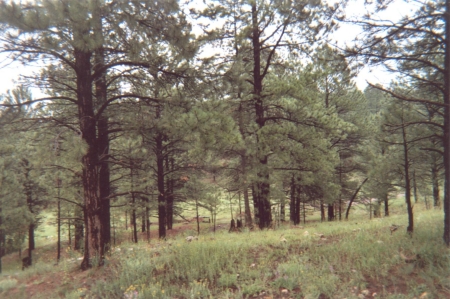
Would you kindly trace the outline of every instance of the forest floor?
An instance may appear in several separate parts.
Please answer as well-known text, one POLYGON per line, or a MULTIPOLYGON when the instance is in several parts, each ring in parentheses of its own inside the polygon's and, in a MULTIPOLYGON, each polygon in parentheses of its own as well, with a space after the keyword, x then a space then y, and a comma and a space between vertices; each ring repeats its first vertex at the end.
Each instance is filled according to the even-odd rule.
POLYGON ((168 232, 167 241, 157 239, 157 231, 151 230, 151 242, 146 242, 145 233, 140 233, 140 244, 134 244, 127 241, 130 231, 122 233, 104 267, 83 271, 79 269, 82 255, 66 247, 62 252, 60 264, 56 264, 56 244, 50 244, 37 247, 33 254, 37 264, 21 272, 18 253, 11 254, 2 258, 4 272, 0 278, 0 298, 122 298, 126 299, 149 298, 259 298, 263 299, 290 298, 342 298, 393 298, 417 299, 450 298, 450 252, 439 239, 442 211, 416 213, 416 231, 413 239, 405 234, 405 214, 370 221, 321 223, 313 221, 300 226, 285 225, 272 230, 236 233, 228 233, 229 223, 222 222, 215 234, 211 234, 211 225, 203 223, 199 241, 186 242, 186 236, 196 234, 196 222, 178 223, 168 232), (392 234, 390 230, 391 221, 404 226, 392 234), (209 263, 202 259, 209 255, 209 263))
MULTIPOLYGON (((78 285, 79 289, 88 288, 90 283, 97 280, 102 279, 103 272, 97 272, 82 271, 78 268, 82 260, 82 254, 70 250, 66 240, 66 247, 62 244, 60 262, 59 266, 56 261, 56 243, 49 244, 44 246, 37 247, 33 252, 34 259, 39 262, 40 266, 45 265, 42 269, 37 269, 38 271, 27 274, 30 269, 21 270, 21 257, 27 256, 27 250, 23 251, 19 257, 19 253, 8 254, 2 258, 2 263, 8 271, 0 277, 0 298, 64 298, 65 289, 60 287, 65 284, 78 285), (10 281, 18 286, 2 293, 1 281, 10 281), (57 295, 55 290, 59 290, 57 295)), ((189 222, 181 221, 174 225, 173 229, 167 230, 167 239, 173 239, 184 235, 188 232, 194 235, 197 229, 197 223, 194 221, 189 222)), ((147 234, 142 232, 138 232, 138 240, 145 243, 150 248, 159 246, 158 230, 155 227, 150 234, 150 243, 148 243, 147 234)), ((126 231, 121 231, 117 241, 118 244, 127 244, 128 248, 132 248, 133 244, 127 242, 131 240, 131 227, 126 231)), ((221 223, 216 226, 217 231, 228 229, 227 223, 221 223)), ((207 226, 203 223, 201 223, 203 229, 207 226)))

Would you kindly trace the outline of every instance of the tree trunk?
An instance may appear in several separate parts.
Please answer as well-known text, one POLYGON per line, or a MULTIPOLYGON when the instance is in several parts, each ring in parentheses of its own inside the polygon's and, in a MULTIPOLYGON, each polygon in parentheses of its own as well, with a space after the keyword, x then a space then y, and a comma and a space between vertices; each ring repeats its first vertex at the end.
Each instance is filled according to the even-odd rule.
POLYGON ((434 208, 438 208, 441 206, 440 197, 439 175, 438 172, 437 165, 433 165, 432 170, 431 168, 432 180, 432 185, 434 208))
MULTIPOLYGON (((166 221, 167 229, 172 229, 173 227, 173 217, 174 195, 174 183, 173 179, 169 176, 170 177, 166 177, 166 181, 167 189, 165 195, 166 193, 166 221)), ((167 173, 170 173, 174 168, 174 159, 167 156, 166 157, 166 165, 167 173)))
POLYGON ((408 146, 405 126, 404 124, 403 115, 402 118, 402 136, 403 140, 404 160, 405 183, 405 198, 407 206, 408 218, 408 222, 407 233, 412 234, 414 230, 414 225, 413 212, 411 198, 411 186, 409 170, 410 165, 409 163, 408 150, 408 146))
POLYGON ((164 168, 163 145, 163 137, 160 133, 156 137, 156 145, 157 175, 158 197, 158 213, 159 235, 159 239, 166 239, 166 214, 167 216, 166 207, 166 200, 164 178, 164 168))
POLYGON ((57 263, 59 263, 61 255, 61 207, 60 192, 60 188, 59 179, 57 179, 58 181, 58 187, 57 185, 58 190, 58 194, 57 211, 57 263))
POLYGON ((297 178, 296 192, 295 195, 295 212, 294 225, 300 224, 300 218, 301 194, 301 189, 300 178, 297 178))
POLYGON ((281 222, 285 222, 285 198, 283 197, 280 201, 280 220, 281 222))
POLYGON ((417 189, 416 178, 416 172, 414 169, 413 174, 413 186, 414 202, 417 203, 418 201, 417 189))
POLYGON ((136 198, 134 190, 134 164, 132 159, 130 159, 130 172, 131 192, 131 211, 130 220, 132 227, 132 242, 134 243, 138 243, 137 226, 136 202, 136 198))
POLYGON ((351 208, 352 204, 356 198, 357 195, 362 187, 368 179, 369 178, 366 178, 357 189, 353 195, 349 202, 349 204, 346 211, 345 220, 348 220, 349 213, 351 208))
POLYGON ((150 198, 146 197, 143 199, 145 203, 145 221, 146 229, 147 241, 150 242, 150 218, 149 220, 150 214, 150 209, 148 205, 149 205, 149 199, 150 198))
POLYGON ((325 207, 323 201, 324 200, 320 200, 320 206, 321 218, 321 222, 324 222, 325 220, 325 207))
POLYGON ((102 208, 100 196, 98 172, 98 151, 96 135, 96 123, 93 108, 92 90, 91 63, 90 61, 92 53, 76 49, 74 53, 77 75, 78 116, 79 116, 81 136, 86 145, 86 152, 82 159, 82 175, 84 202, 84 216, 86 233, 84 251, 84 257, 81 266, 83 270, 90 268, 95 265, 102 265, 103 263, 105 245, 103 237, 103 231, 104 231, 101 214, 102 208))
POLYGON ((134 204, 133 202, 133 207, 131 215, 132 233, 132 242, 134 243, 138 243, 137 227, 137 223, 136 208, 135 209, 134 204))
POLYGON ((254 184, 252 186, 252 194, 254 210, 254 223, 259 226, 259 206, 258 199, 256 195, 254 184))
MULTIPOLYGON (((111 190, 110 181, 110 170, 108 161, 109 157, 109 122, 106 110, 103 110, 99 116, 98 114, 97 129, 98 138, 97 141, 99 160, 98 172, 99 180, 100 214, 100 220, 102 224, 101 231, 103 247, 105 252, 109 251, 111 244, 111 235, 110 194, 111 190)), ((94 33, 99 43, 98 47, 94 52, 94 63, 93 70, 97 75, 95 82, 95 107, 99 108, 107 102, 107 86, 105 62, 105 55, 103 47, 104 40, 103 33, 103 27, 102 23, 103 17, 99 9, 101 3, 96 3, 94 11, 95 17, 94 33)))
MULTIPOLYGON (((34 214, 33 207, 32 189, 31 182, 29 178, 29 176, 30 168, 26 168, 25 176, 26 182, 25 180, 24 187, 26 196, 27 206, 29 211, 33 216, 34 214)), ((29 249, 30 251, 35 249, 34 230, 35 225, 34 224, 34 220, 35 222, 34 215, 32 219, 31 218, 31 222, 28 227, 28 231, 29 249)), ((28 165, 28 161, 26 161, 27 166, 28 165)))
POLYGON ((335 219, 334 208, 334 204, 328 204, 328 221, 334 221, 335 219))
POLYGON ((295 178, 293 174, 291 178, 290 191, 290 220, 295 226, 296 204, 296 195, 295 178))
POLYGON ((384 200, 384 210, 385 214, 384 214, 385 216, 389 216, 389 194, 386 192, 384 200))
MULTIPOLYGON (((268 157, 257 132, 256 136, 257 150, 257 155, 259 163, 257 173, 257 180, 255 189, 259 212, 259 225, 260 229, 270 227, 272 220, 270 201, 270 188, 268 162, 268 157)), ((255 110, 256 122, 260 133, 265 124, 265 119, 263 101, 261 95, 263 78, 261 74, 261 65, 260 38, 259 25, 257 15, 257 11, 256 2, 252 2, 252 40, 254 64, 253 73, 253 91, 255 110)))
POLYGON ((245 224, 246 227, 251 227, 253 223, 252 224, 252 219, 250 205, 247 178, 247 157, 245 151, 244 151, 241 156, 241 167, 243 175, 244 187, 243 191, 244 201, 245 224))
POLYGON ((445 185, 444 194, 444 230, 443 239, 446 245, 450 247, 450 0, 445 1, 446 9, 444 14, 445 18, 445 53, 444 84, 445 88, 444 95, 444 128, 443 132, 444 154, 445 185))
POLYGON ((302 203, 303 207, 303 223, 306 224, 306 206, 305 201, 306 201, 305 199, 302 203))
POLYGON ((197 196, 196 198, 195 196, 195 200, 196 216, 197 231, 197 235, 201 234, 200 233, 199 215, 198 202, 197 196))

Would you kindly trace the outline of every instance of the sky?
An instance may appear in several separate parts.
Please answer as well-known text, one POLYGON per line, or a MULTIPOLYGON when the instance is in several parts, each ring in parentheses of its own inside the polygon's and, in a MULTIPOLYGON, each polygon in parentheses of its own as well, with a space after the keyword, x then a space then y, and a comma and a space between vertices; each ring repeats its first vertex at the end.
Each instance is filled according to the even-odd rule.
MULTIPOLYGON (((0 94, 4 93, 9 89, 13 89, 16 84, 14 82, 18 79, 21 74, 26 75, 39 71, 39 67, 34 67, 24 66, 16 63, 12 64, 8 64, 5 60, 5 56, 0 54, 0 94)), ((383 71, 381 67, 375 68, 364 67, 355 79, 355 81, 359 89, 363 90, 367 85, 367 81, 371 83, 376 83, 384 85, 395 79, 393 75, 383 71)), ((351 44, 352 40, 359 34, 361 34, 361 30, 358 26, 347 24, 340 24, 340 28, 332 34, 332 41, 341 48, 347 44, 351 44)), ((409 13, 414 9, 413 5, 402 0, 396 0, 388 8, 380 17, 387 19, 395 20, 409 13)), ((350 0, 347 6, 346 13, 347 17, 357 17, 363 15, 366 11, 364 4, 365 0, 350 0)), ((38 90, 32 90, 34 97, 40 97, 44 95, 38 90)), ((325 0, 328 2, 334 2, 342 0, 325 0)))

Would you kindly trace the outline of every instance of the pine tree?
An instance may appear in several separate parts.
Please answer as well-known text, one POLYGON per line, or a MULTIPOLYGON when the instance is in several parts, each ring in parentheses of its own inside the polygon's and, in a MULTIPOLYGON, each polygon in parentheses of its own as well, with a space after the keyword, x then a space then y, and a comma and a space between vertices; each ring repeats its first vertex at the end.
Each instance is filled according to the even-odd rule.
POLYGON ((333 24, 326 18, 336 12, 336 7, 330 8, 318 2, 304 1, 287 2, 283 1, 270 2, 266 1, 250 1, 246 2, 228 1, 223 1, 217 4, 211 4, 202 12, 203 16, 213 19, 221 18, 225 21, 222 29, 216 31, 205 28, 205 40, 215 40, 227 47, 226 54, 219 60, 230 60, 234 63, 227 69, 219 69, 224 75, 241 74, 236 81, 237 87, 231 97, 237 98, 237 106, 241 108, 244 101, 248 103, 248 107, 252 120, 250 133, 253 138, 246 138, 247 144, 252 146, 252 166, 257 171, 252 181, 252 186, 255 209, 255 218, 258 214, 258 224, 260 228, 267 228, 272 222, 270 196, 270 167, 269 163, 270 149, 266 126, 278 120, 268 100, 270 92, 267 87, 267 77, 273 69, 286 69, 287 65, 283 60, 281 53, 285 51, 293 56, 308 52, 315 43, 333 24))
MULTIPOLYGON (((43 73, 43 87, 50 82, 64 88, 63 93, 56 91, 57 95, 38 100, 54 101, 63 101, 74 104, 72 113, 76 115, 78 123, 75 127, 86 146, 86 152, 82 159, 82 176, 85 219, 85 239, 83 269, 92 267, 97 260, 100 266, 103 262, 104 254, 110 244, 109 221, 109 174, 107 162, 109 125, 106 110, 111 103, 121 99, 140 96, 114 92, 107 96, 105 88, 105 79, 110 76, 112 85, 125 77, 115 68, 122 66, 134 70, 138 68, 152 69, 158 72, 176 75, 150 64, 152 51, 148 51, 147 37, 152 36, 152 42, 165 41, 174 54, 185 55, 193 55, 192 47, 189 47, 189 27, 178 11, 178 7, 175 1, 159 1, 148 6, 146 1, 117 2, 108 3, 100 1, 62 1, 58 2, 38 1, 35 5, 23 6, 2 1, 0 22, 5 24, 4 28, 2 52, 11 53, 11 58, 27 64, 38 59, 45 59, 57 69, 56 65, 61 64, 67 72, 61 81, 54 73, 43 73), (159 34, 154 34, 154 28, 160 28, 159 34), (126 22, 127 26, 121 27, 120 20, 126 22), (125 27, 137 29, 131 31, 125 27), (96 170, 101 165, 101 171, 96 170)), ((74 127, 64 122, 62 125, 74 127)))
MULTIPOLYGON (((401 93, 391 88, 378 86, 373 86, 399 99, 405 101, 425 104, 432 110, 441 109, 443 118, 442 132, 444 169, 445 175, 444 208, 444 232, 443 239, 446 244, 450 246, 450 111, 449 107, 450 97, 450 41, 448 37, 450 33, 450 1, 446 0, 420 3, 416 11, 411 16, 405 16, 396 23, 380 20, 368 13, 363 19, 353 21, 364 26, 366 37, 363 42, 348 50, 348 54, 360 56, 365 63, 381 64, 385 65, 387 70, 402 75, 407 86, 412 85, 420 89, 429 88, 435 89, 439 95, 436 99, 436 93, 428 94, 411 94, 408 89, 400 89, 401 93)), ((379 1, 375 4, 375 11, 384 9, 389 1, 379 1)))

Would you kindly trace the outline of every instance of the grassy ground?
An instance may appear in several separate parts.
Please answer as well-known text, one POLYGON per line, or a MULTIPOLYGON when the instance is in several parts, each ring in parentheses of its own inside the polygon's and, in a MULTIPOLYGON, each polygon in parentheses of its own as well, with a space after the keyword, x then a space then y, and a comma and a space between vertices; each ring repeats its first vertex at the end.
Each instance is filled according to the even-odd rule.
MULTIPOLYGON (((412 237, 406 234, 406 215, 399 213, 402 204, 398 204, 391 217, 367 220, 367 213, 363 208, 355 210, 351 221, 330 223, 308 222, 300 227, 280 226, 273 230, 255 231, 244 230, 240 233, 229 233, 224 227, 213 235, 208 224, 202 224, 202 232, 197 240, 188 243, 184 237, 194 234, 195 224, 176 226, 177 234, 173 234, 165 241, 154 240, 137 244, 123 243, 114 248, 104 267, 82 272, 78 270, 78 253, 69 250, 64 252, 64 261, 55 266, 49 253, 55 250, 50 246, 38 248, 40 258, 37 264, 23 272, 8 270, 0 279, 0 298, 267 298, 450 298, 450 250, 443 245, 442 238, 443 214, 441 210, 422 210, 419 205, 415 209, 415 231, 412 237), (391 235, 389 227, 393 223, 403 226, 391 235)), ((14 263, 6 258, 5 263, 14 263)))

